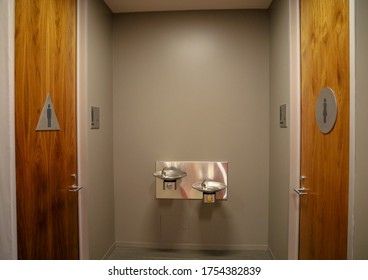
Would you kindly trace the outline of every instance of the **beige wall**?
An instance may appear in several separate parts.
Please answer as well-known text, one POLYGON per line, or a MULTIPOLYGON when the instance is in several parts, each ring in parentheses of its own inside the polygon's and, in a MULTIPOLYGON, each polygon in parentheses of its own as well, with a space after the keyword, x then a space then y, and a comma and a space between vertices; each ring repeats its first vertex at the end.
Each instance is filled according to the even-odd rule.
POLYGON ((101 259, 107 252, 114 243, 115 239, 114 224, 113 155, 112 96, 112 14, 103 1, 95 0, 87 0, 87 44, 86 48, 87 54, 87 86, 88 120, 90 120, 90 107, 95 106, 100 107, 100 129, 88 130, 88 184, 87 188, 88 194, 89 256, 92 259, 101 259))
POLYGON ((288 259, 288 240, 289 216, 288 212, 289 204, 290 153, 290 121, 289 117, 290 111, 290 72, 289 9, 289 0, 274 0, 269 10, 270 16, 270 169, 269 192, 269 245, 273 254, 276 259, 288 259), (288 119, 287 120, 288 128, 280 128, 279 123, 280 105, 287 104, 288 119))
POLYGON ((356 0, 356 76, 356 175, 355 193, 354 222, 354 238, 353 243, 354 249, 353 253, 354 259, 368 259, 368 225, 367 221, 368 205, 368 191, 367 178, 368 156, 368 129, 367 125, 368 115, 368 81, 367 77, 368 57, 368 32, 367 28, 368 24, 368 1, 364 0, 356 0))
POLYGON ((269 147, 269 40, 267 11, 213 11, 201 12, 146 13, 118 15, 114 17, 114 159, 116 240, 126 245, 163 246, 169 243, 177 245, 190 244, 194 247, 225 248, 266 248, 268 241, 268 183, 269 147), (155 200, 155 181, 153 175, 156 160, 227 160, 229 164, 229 200, 212 205, 205 205, 200 201, 155 200))

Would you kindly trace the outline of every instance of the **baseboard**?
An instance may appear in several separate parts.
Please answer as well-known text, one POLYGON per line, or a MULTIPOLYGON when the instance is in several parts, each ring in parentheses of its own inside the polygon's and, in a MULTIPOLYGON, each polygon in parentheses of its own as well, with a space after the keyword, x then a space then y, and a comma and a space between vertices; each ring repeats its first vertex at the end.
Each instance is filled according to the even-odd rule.
MULTIPOLYGON (((141 248, 158 249, 191 250, 254 250, 269 251, 269 245, 259 245, 237 244, 202 244, 180 243, 161 243, 139 242, 130 242, 118 241, 113 244, 117 247, 134 248, 141 248)), ((107 258, 109 256, 106 254, 107 258)))
POLYGON ((117 242, 114 242, 102 258, 102 260, 106 260, 110 258, 109 257, 113 251, 117 246, 117 242))

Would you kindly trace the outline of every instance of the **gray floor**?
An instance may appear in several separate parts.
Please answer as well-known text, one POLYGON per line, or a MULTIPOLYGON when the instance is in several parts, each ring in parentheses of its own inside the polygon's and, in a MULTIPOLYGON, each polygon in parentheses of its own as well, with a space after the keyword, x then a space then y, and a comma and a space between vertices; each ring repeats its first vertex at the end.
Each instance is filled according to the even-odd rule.
POLYGON ((110 260, 273 260, 272 255, 268 251, 256 250, 234 250, 230 251, 208 250, 178 250, 158 249, 136 248, 127 248, 116 246, 107 259, 110 260))

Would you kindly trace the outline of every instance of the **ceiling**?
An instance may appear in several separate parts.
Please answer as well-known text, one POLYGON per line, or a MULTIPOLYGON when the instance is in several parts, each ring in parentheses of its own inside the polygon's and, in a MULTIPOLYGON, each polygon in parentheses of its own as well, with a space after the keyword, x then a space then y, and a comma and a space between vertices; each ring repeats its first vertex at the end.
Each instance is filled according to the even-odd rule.
POLYGON ((271 5, 272 0, 104 0, 105 2, 110 8, 114 13, 140 12, 157 11, 169 11, 192 10, 203 10, 226 9, 266 9, 271 5))

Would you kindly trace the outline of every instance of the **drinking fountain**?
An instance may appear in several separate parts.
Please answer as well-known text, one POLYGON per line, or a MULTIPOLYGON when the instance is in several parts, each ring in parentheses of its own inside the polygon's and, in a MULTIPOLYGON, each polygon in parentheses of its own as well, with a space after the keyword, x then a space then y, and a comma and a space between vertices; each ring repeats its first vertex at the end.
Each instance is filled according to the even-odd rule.
POLYGON ((220 191, 226 188, 227 187, 225 183, 215 181, 213 180, 205 179, 202 181, 200 181, 193 184, 192 187, 197 190, 201 192, 203 192, 203 201, 206 203, 215 203, 216 201, 216 192, 220 191))
POLYGON ((228 162, 224 161, 156 161, 155 171, 153 174, 156 179, 156 199, 170 199, 193 200, 201 200, 206 203, 213 203, 219 201, 227 200, 228 188, 227 180, 228 176, 228 162))
POLYGON ((163 190, 175 190, 177 189, 176 185, 176 181, 188 175, 187 174, 186 172, 174 167, 165 167, 160 171, 154 172, 154 176, 159 179, 163 180, 163 190))

